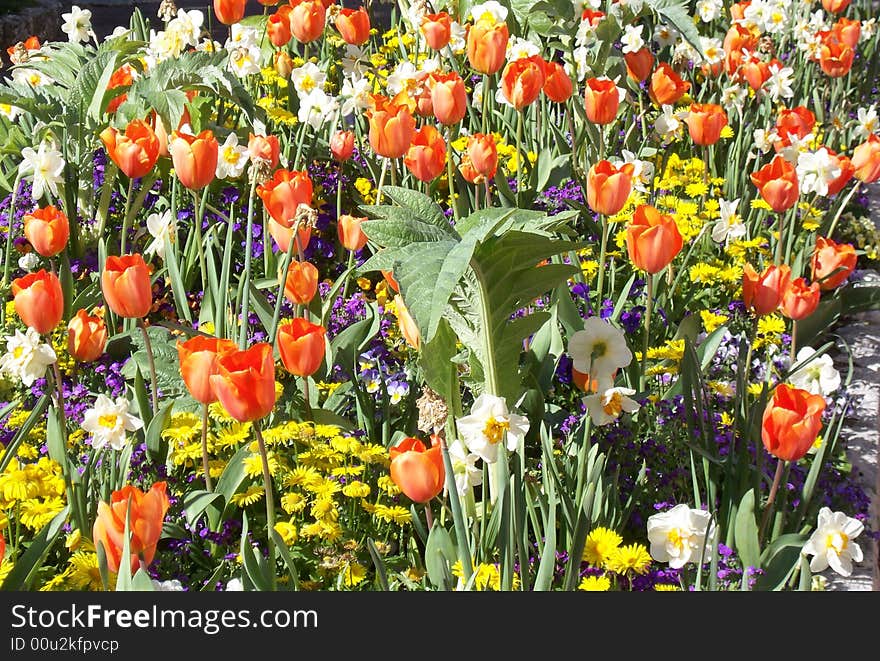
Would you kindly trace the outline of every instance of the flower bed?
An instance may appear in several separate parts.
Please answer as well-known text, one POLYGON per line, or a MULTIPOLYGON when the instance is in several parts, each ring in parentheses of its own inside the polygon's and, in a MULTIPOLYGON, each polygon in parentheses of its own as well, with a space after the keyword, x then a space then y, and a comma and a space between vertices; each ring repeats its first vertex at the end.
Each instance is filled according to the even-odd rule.
POLYGON ((842 317, 880 306, 879 288, 859 281, 859 269, 877 264, 879 243, 866 206, 865 186, 880 179, 876 87, 878 33, 867 2, 702 2, 691 16, 685 2, 465 4, 454 10, 418 1, 393 8, 390 30, 371 28, 371 12, 314 0, 272 3, 253 17, 245 0, 215 0, 211 15, 163 4, 157 17, 140 14, 99 42, 87 11, 74 6, 60 18, 67 42, 26 41, 8 49, 15 66, 0 87, 0 170, 5 352, 0 360, 0 581, 4 588, 36 590, 821 590, 830 571, 849 576, 870 538, 868 497, 852 480, 841 433, 847 426, 851 372, 836 370, 828 353, 842 317), (229 27, 225 44, 207 36, 218 23, 229 27))

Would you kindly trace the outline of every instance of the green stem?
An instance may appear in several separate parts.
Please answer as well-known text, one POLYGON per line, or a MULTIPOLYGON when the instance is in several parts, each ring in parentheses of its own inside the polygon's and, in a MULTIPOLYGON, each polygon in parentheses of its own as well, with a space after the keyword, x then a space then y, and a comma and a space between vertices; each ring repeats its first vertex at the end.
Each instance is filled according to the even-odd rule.
POLYGON ((213 492, 210 474, 207 440, 209 413, 209 405, 203 402, 202 409, 201 447, 203 467, 205 478, 206 491, 213 492))
POLYGON ((275 509, 271 473, 269 467, 268 458, 265 444, 260 427, 260 421, 256 420, 252 424, 257 441, 261 458, 265 494, 267 525, 267 543, 269 559, 270 578, 272 591, 276 590, 275 552, 273 534, 275 526, 275 509))
POLYGON ((596 290, 597 297, 596 300, 596 314, 601 309, 603 298, 603 294, 606 256, 607 252, 607 247, 609 228, 609 223, 606 215, 600 215, 601 229, 600 255, 599 257, 598 280, 596 290))
MULTIPOLYGON (((5 288, 9 283, 10 263, 12 247, 12 225, 15 214, 15 207, 17 199, 18 191, 22 177, 19 173, 15 180, 9 210, 7 216, 7 229, 6 246, 4 256, 4 273, 1 288, 5 288)), ((0 310, 0 320, 5 321, 5 308, 0 310)))
POLYGON ((126 255, 127 240, 127 236, 130 224, 130 205, 133 192, 133 179, 130 178, 128 184, 126 200, 124 208, 123 226, 122 227, 120 239, 120 255, 126 255))
POLYGON ((645 335, 644 339, 640 380, 640 391, 644 392, 646 386, 647 376, 647 357, 650 344, 650 328, 654 294, 654 275, 649 273, 647 276, 647 297, 645 319, 645 335))
POLYGON ((522 184, 521 180, 525 159, 522 149, 523 115, 521 111, 517 113, 517 130, 516 137, 517 159, 516 183, 517 187, 516 192, 516 206, 520 207, 521 190, 522 184))
POLYGON ((298 232, 299 230, 299 223, 294 223, 293 234, 283 261, 281 270, 279 272, 279 285, 273 315, 272 325, 269 336, 268 342, 273 345, 277 336, 277 332, 279 324, 281 307, 285 296, 285 290, 288 273, 294 249, 298 246, 299 240, 298 232))
MULTIPOLYGON (((208 194, 208 188, 206 185, 200 201, 195 191, 191 191, 193 198, 194 205, 196 237, 201 275, 200 279, 203 290, 207 289, 209 283, 207 272, 207 265, 203 242, 204 244, 202 225, 205 212, 205 207, 208 194)), ((215 326, 216 328, 216 319, 214 319, 215 326)))
POLYGON ((249 325, 248 318, 252 254, 252 246, 254 211, 254 202, 256 186, 256 176, 252 171, 248 207, 247 224, 246 229, 245 268, 244 268, 242 297, 239 339, 239 349, 244 350, 247 345, 247 334, 249 325))
POLYGON ((764 532, 769 519, 778 489, 780 484, 783 471, 786 462, 780 459, 777 463, 773 481, 765 507, 759 531, 759 543, 763 538, 764 532))
POLYGON ((137 320, 144 339, 145 347, 147 354, 151 380, 151 389, 152 409, 154 415, 158 413, 158 395, 157 378, 153 351, 151 341, 143 318, 137 320))

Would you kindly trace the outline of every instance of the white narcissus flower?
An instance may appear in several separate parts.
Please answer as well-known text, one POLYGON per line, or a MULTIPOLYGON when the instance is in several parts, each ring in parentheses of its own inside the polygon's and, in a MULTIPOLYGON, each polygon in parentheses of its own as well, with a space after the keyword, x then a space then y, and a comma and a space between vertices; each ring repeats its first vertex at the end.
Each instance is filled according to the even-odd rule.
POLYGON ((663 105, 661 109, 661 114, 659 114, 655 121, 654 128, 656 132, 664 142, 671 142, 677 138, 682 126, 681 118, 672 105, 663 105))
POLYGON ((494 0, 490 0, 484 3, 473 6, 471 10, 471 16, 475 22, 479 20, 489 20, 493 23, 498 23, 505 22, 508 14, 508 9, 494 0))
POLYGON ((495 463, 498 458, 498 450, 507 435, 506 448, 511 451, 515 450, 519 442, 528 431, 530 424, 527 418, 508 412, 505 398, 485 393, 477 398, 472 406, 470 415, 457 420, 458 429, 467 448, 488 463, 495 463))
POLYGON ((392 97, 405 90, 410 91, 414 89, 417 83, 418 71, 414 65, 408 61, 404 61, 397 64, 392 72, 388 76, 386 82, 386 90, 388 95, 392 97))
POLYGON ((57 357, 51 345, 43 343, 39 334, 34 328, 28 328, 24 334, 17 328, 12 336, 6 336, 7 346, 7 353, 0 357, 0 372, 4 372, 20 379, 24 386, 30 387, 36 379, 43 377, 48 366, 55 362, 57 357))
POLYGON ((697 11, 702 22, 709 23, 721 16, 724 9, 723 1, 719 0, 700 0, 697 4, 697 11))
POLYGON ((41 264, 40 257, 34 252, 28 252, 20 257, 18 261, 19 267, 23 270, 29 272, 35 271, 41 264))
POLYGON ((624 34, 621 38, 622 50, 623 54, 631 53, 635 53, 641 50, 645 45, 642 33, 644 26, 640 25, 635 26, 626 24, 624 34))
POLYGON ((237 76, 242 78, 259 73, 262 54, 259 46, 253 45, 235 47, 229 52, 228 68, 237 76))
POLYGON ((146 221, 147 230, 153 239, 144 251, 145 255, 155 254, 164 260, 165 258, 165 237, 167 236, 172 241, 176 231, 176 224, 169 209, 162 214, 156 213, 149 215, 146 221))
POLYGON ((476 466, 476 462, 480 458, 477 454, 468 452, 464 445, 460 440, 456 440, 448 447, 448 451, 453 470, 456 487, 459 495, 464 495, 469 489, 482 483, 482 469, 476 466))
POLYGON ((600 390, 611 387, 614 373, 620 368, 626 367, 632 361, 633 355, 627 345, 624 334, 610 323, 595 316, 585 319, 584 329, 574 333, 569 341, 568 352, 572 359, 574 369, 584 374, 588 374, 591 380, 598 381, 600 390))
POLYGON ((621 387, 608 388, 603 392, 587 396, 583 400, 591 419, 595 425, 602 426, 614 422, 623 412, 632 413, 640 408, 639 404, 628 396, 635 394, 635 390, 621 387))
POLYGON ((69 42, 79 43, 80 42, 87 42, 93 33, 91 23, 91 11, 81 9, 78 5, 73 5, 70 12, 62 14, 63 23, 61 27, 62 31, 67 34, 69 42))
POLYGON ((681 37, 680 32, 671 26, 662 23, 657 25, 653 33, 653 36, 657 43, 660 49, 670 46, 674 46, 681 37))
POLYGON ((737 211, 740 199, 738 198, 732 201, 719 200, 720 214, 720 219, 714 223, 711 236, 714 241, 718 243, 724 243, 731 239, 739 239, 746 235, 747 229, 737 211))
POLYGON ((856 131, 860 137, 867 138, 878 130, 878 115, 875 107, 873 105, 867 108, 858 108, 857 113, 857 120, 856 131))
POLYGON ((339 97, 343 100, 341 111, 342 116, 352 115, 358 110, 362 110, 369 107, 370 99, 371 85, 367 79, 358 75, 345 78, 339 97))
POLYGON ((794 92, 792 86, 794 71, 791 67, 781 67, 776 64, 771 64, 768 69, 770 74, 763 87, 767 92, 772 100, 787 99, 794 96, 794 92))
POLYGON ((152 578, 151 582, 155 591, 163 592, 165 591, 172 592, 183 591, 184 589, 180 581, 176 579, 161 581, 152 578))
POLYGON ((96 449, 100 449, 108 445, 115 450, 121 450, 126 446, 127 432, 135 431, 143 427, 144 423, 141 419, 129 413, 130 403, 125 397, 118 397, 115 401, 103 394, 98 394, 94 406, 85 412, 81 427, 91 435, 92 447, 96 449))
POLYGON ((532 42, 512 35, 508 41, 506 53, 507 60, 510 62, 540 54, 540 47, 532 42))
POLYGON ((802 549, 803 555, 813 555, 810 565, 811 572, 821 572, 830 566, 836 572, 844 577, 851 576, 854 562, 862 562, 863 553, 860 547, 852 541, 864 530, 864 525, 856 519, 848 516, 842 512, 833 512, 827 507, 823 507, 819 510, 817 527, 802 549))
POLYGON ((317 88, 308 94, 300 97, 300 105, 298 116, 299 121, 308 123, 314 129, 318 129, 334 117, 339 105, 336 98, 326 94, 321 88, 317 88))
POLYGON ((23 158, 19 166, 19 174, 28 180, 32 180, 32 196, 35 201, 42 198, 46 190, 50 191, 54 197, 59 198, 58 183, 62 181, 65 164, 62 153, 44 141, 39 146, 36 151, 29 147, 24 148, 21 153, 23 158))
POLYGON ((234 132, 228 135, 223 145, 220 146, 219 151, 216 172, 217 179, 237 178, 242 174, 249 161, 248 150, 246 145, 239 144, 238 137, 234 132))
POLYGON ((650 544, 650 555, 659 562, 668 562, 671 569, 679 569, 689 562, 704 562, 710 559, 714 550, 716 529, 709 513, 705 511, 691 508, 685 504, 680 504, 667 511, 653 515, 647 520, 647 534, 650 544))
POLYGON ((826 148, 823 147, 814 152, 807 151, 799 153, 796 166, 796 171, 801 193, 815 193, 821 196, 828 196, 828 184, 833 181, 840 175, 841 171, 836 159, 832 159, 826 148))
POLYGON ((169 22, 167 29, 177 31, 188 45, 194 46, 198 44, 201 35, 201 31, 204 21, 204 13, 198 10, 193 10, 187 11, 183 9, 178 9, 176 18, 169 22))
POLYGON ((466 29, 463 25, 456 21, 451 21, 450 30, 451 35, 448 47, 456 54, 463 52, 466 47, 466 29))
POLYGON ((227 582, 225 590, 228 591, 244 591, 243 582, 238 578, 233 578, 227 582))
MULTIPOLYGON (((631 177, 634 190, 642 192, 646 192, 652 181, 654 176, 654 164, 649 161, 640 160, 634 153, 626 149, 621 150, 622 159, 614 158, 611 159, 612 164, 618 169, 623 165, 628 163, 633 165, 633 171, 631 177)), ((625 94, 625 90, 618 88, 621 103, 625 94)))
POLYGON ((296 68, 291 71, 290 80, 300 98, 307 95, 316 89, 323 90, 326 79, 326 74, 315 64, 310 61, 301 66, 296 68))
MULTIPOLYGON (((840 373, 834 367, 832 358, 827 354, 821 354, 789 376, 789 381, 794 387, 805 390, 814 395, 828 396, 840 388, 841 382, 840 373)), ((804 346, 797 352, 795 364, 804 362, 817 352, 809 346, 804 346)))
POLYGON ((236 23, 231 26, 230 31, 230 36, 224 44, 224 48, 231 51, 237 47, 242 47, 259 46, 259 34, 256 29, 245 26, 240 23, 236 23))

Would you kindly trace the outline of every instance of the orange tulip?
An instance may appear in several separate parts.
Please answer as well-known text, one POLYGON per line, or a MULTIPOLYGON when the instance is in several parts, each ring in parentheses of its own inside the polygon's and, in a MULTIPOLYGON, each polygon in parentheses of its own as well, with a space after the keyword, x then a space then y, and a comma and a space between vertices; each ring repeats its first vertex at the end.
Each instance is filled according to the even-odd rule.
POLYGON ((486 179, 476 171, 466 153, 460 158, 459 171, 465 180, 472 184, 484 183, 486 179))
POLYGON ((775 212, 780 213, 790 208, 796 203, 799 193, 798 181, 795 168, 780 155, 776 155, 770 163, 764 166, 757 172, 751 174, 751 180, 758 189, 761 196, 771 207, 775 212))
POLYGON ((586 81, 585 92, 585 105, 584 109, 588 120, 596 124, 605 125, 614 121, 618 112, 620 101, 620 93, 614 81, 606 78, 591 78, 586 81))
POLYGON ((858 20, 854 20, 840 17, 831 30, 836 33, 840 41, 848 46, 852 49, 855 49, 859 42, 861 34, 861 24, 858 20))
POLYGON ((290 16, 290 24, 293 35, 302 43, 307 43, 318 39, 323 33, 326 21, 326 6, 319 0, 290 0, 291 9, 290 16))
POLYGON ((27 326, 32 328, 42 335, 47 334, 54 330, 63 317, 64 300, 60 282, 56 275, 43 269, 37 272, 28 274, 12 281, 11 289, 14 297, 14 304, 15 312, 27 326))
POLYGON ((653 69, 654 61, 654 56, 647 47, 643 47, 639 51, 624 54, 624 59, 629 77, 640 83, 647 79, 653 69))
POLYGON ((251 159, 260 159, 268 162, 271 168, 275 168, 278 164, 280 159, 280 145, 277 136, 268 136, 249 134, 248 152, 251 159))
POLYGON ((364 7, 357 9, 341 8, 335 19, 335 26, 346 43, 352 45, 360 45, 369 40, 370 28, 370 21, 369 16, 364 7))
POLYGON ((466 44, 467 57, 471 67, 478 72, 491 75, 497 72, 504 63, 509 36, 509 30, 507 24, 503 22, 496 23, 492 20, 479 19, 468 29, 466 44))
POLYGON ((216 367, 217 372, 210 377, 211 384, 218 400, 230 416, 241 422, 251 422, 262 418, 269 414, 274 407, 276 399, 275 380, 275 370, 272 347, 268 343, 259 342, 244 350, 233 350, 219 354, 216 367))
POLYGON ((396 315, 401 333, 408 345, 419 351, 421 344, 421 337, 419 329, 404 303, 402 296, 396 294, 394 299, 396 315))
POLYGON ((290 78, 294 65, 292 58, 288 55, 286 51, 280 50, 273 53, 273 67, 276 73, 282 78, 286 80, 290 78))
POLYGON ((380 270, 381 274, 388 285, 392 290, 399 293, 399 284, 393 276, 392 271, 380 270))
MULTIPOLYGON (((149 125, 154 132, 159 142, 159 156, 171 157, 168 150, 169 135, 160 116, 153 111, 148 118, 149 125)), ((191 123, 191 117, 188 106, 185 107, 178 126, 178 130, 191 123)), ((195 94, 190 95, 189 91, 187 95, 190 101, 195 98, 195 94)))
POLYGON ((880 139, 875 134, 871 134, 866 141, 855 148, 852 159, 852 165, 854 169, 854 176, 861 181, 865 183, 871 183, 880 179, 880 139))
POLYGON ((776 131, 780 139, 777 144, 777 149, 791 145, 791 137, 793 136, 799 140, 802 139, 812 131, 816 122, 814 114, 807 108, 803 106, 798 106, 791 109, 784 109, 779 112, 776 123, 776 131))
POLYGON ((120 134, 114 127, 108 127, 101 132, 100 137, 110 157, 123 173, 131 179, 140 178, 144 176, 152 170, 158 158, 160 150, 159 140, 155 133, 148 124, 141 120, 133 120, 126 128, 124 134, 120 134))
POLYGON ((821 45, 819 53, 819 59, 820 67, 824 73, 830 77, 841 77, 847 74, 851 69, 855 54, 853 48, 835 38, 826 38, 821 45))
POLYGON ((211 130, 205 130, 195 136, 175 131, 171 135, 168 149, 171 156, 175 171, 182 184, 187 188, 193 190, 201 190, 214 180, 219 154, 219 145, 211 130))
POLYGON ((311 262, 292 260, 290 264, 285 282, 285 296, 292 304, 307 305, 314 297, 317 291, 319 271, 311 262))
POLYGON ((408 436, 391 448, 389 453, 391 458, 390 473, 393 481, 410 500, 419 503, 426 503, 438 495, 444 489, 445 471, 439 443, 427 449, 423 442, 408 436))
POLYGON ((218 373, 218 361, 221 354, 237 350, 237 345, 231 340, 197 335, 184 342, 177 341, 177 346, 181 375, 188 390, 194 399, 203 404, 209 404, 218 400, 211 381, 211 377, 218 373))
POLYGON ((127 485, 120 490, 112 492, 109 504, 103 501, 98 502, 97 518, 93 526, 93 538, 95 545, 101 544, 106 554, 108 569, 116 574, 121 567, 126 522, 128 518, 129 535, 130 565, 132 572, 136 572, 140 564, 141 557, 147 566, 152 562, 161 533, 163 521, 170 506, 166 491, 166 482, 155 482, 148 491, 144 492, 132 485, 127 485))
POLYGON ((68 324, 68 352, 79 362, 91 362, 103 355, 106 344, 108 333, 104 320, 101 316, 91 316, 83 309, 79 309, 68 324))
POLYGON ((736 73, 741 63, 745 60, 744 51, 750 52, 755 50, 758 44, 759 36, 756 31, 740 23, 735 23, 728 29, 723 42, 723 49, 726 54, 725 63, 725 68, 728 74, 732 76, 736 73))
POLYGON ((366 245, 368 238, 361 228, 362 222, 368 219, 365 217, 356 217, 346 214, 339 216, 337 223, 337 232, 340 244, 350 251, 359 251, 366 245))
POLYGON ((856 267, 857 259, 856 251, 851 244, 837 243, 830 238, 818 237, 811 262, 812 279, 819 282, 819 286, 823 291, 836 288, 843 284, 856 267))
POLYGON ((820 395, 812 395, 807 390, 797 389, 783 383, 776 387, 771 400, 767 403, 762 420, 762 440, 766 450, 781 460, 796 461, 802 458, 814 444, 822 426, 822 414, 826 407, 825 399, 820 395))
POLYGON ((822 5, 826 12, 837 14, 841 13, 850 5, 851 0, 822 0, 822 5))
POLYGON ((690 111, 686 119, 690 135, 695 144, 704 146, 716 144, 720 138, 722 129, 729 123, 725 110, 718 104, 703 104, 693 103, 690 107, 690 111))
POLYGON ((231 25, 239 22, 244 18, 246 4, 246 0, 213 0, 214 12, 219 22, 225 25, 231 25))
POLYGON ((804 278, 798 278, 790 282, 783 295, 781 306, 782 313, 788 318, 795 320, 801 320, 811 315, 815 310, 819 302, 821 293, 819 283, 815 282, 808 285, 804 278))
MULTIPOLYGON (((578 371, 572 365, 571 370, 572 383, 583 392, 595 393, 598 392, 599 386, 599 379, 591 378, 589 374, 578 371)), ((612 382, 615 377, 616 371, 611 376, 612 382)))
POLYGON ((325 339, 326 329, 322 326, 311 322, 301 317, 297 317, 289 321, 281 324, 278 329, 278 349, 285 368, 291 373, 303 377, 310 376, 320 367, 325 355, 325 339))
POLYGON ((287 228, 291 228, 300 204, 311 206, 313 191, 313 185, 306 171, 290 171, 282 169, 276 171, 272 179, 257 186, 257 193, 272 218, 287 228))
POLYGON ((770 79, 770 63, 762 60, 753 54, 749 56, 744 56, 738 70, 739 74, 748 84, 753 90, 757 91, 761 89, 766 81, 770 79))
POLYGON ((45 257, 51 257, 61 252, 66 246, 69 236, 69 224, 65 213, 54 206, 48 206, 43 208, 39 208, 31 213, 24 216, 24 234, 37 253, 45 257))
POLYGON ((545 68, 545 80, 543 88, 544 94, 552 101, 558 103, 564 103, 570 98, 573 92, 573 85, 570 77, 563 66, 556 62, 548 62, 545 68))
POLYGON ((467 95, 464 82, 457 72, 451 72, 447 74, 433 74, 430 89, 430 96, 433 114, 440 123, 448 126, 456 124, 461 121, 467 110, 467 95))
POLYGON ((538 97, 544 85, 545 77, 544 71, 545 65, 544 61, 538 54, 530 57, 518 59, 507 64, 502 75, 502 91, 506 99, 513 105, 515 109, 520 110, 534 102, 538 97))
MULTIPOLYGON (((130 87, 134 81, 133 74, 133 70, 130 65, 126 64, 119 68, 112 74, 107 86, 107 91, 123 87, 130 87)), ((122 93, 109 101, 106 112, 109 114, 115 113, 118 108, 127 98, 127 93, 122 93)))
POLYGON ((369 139, 371 147, 376 154, 389 158, 395 158, 405 155, 415 134, 415 120, 408 106, 401 104, 380 95, 372 95, 371 100, 371 108, 365 111, 370 124, 369 139))
POLYGON ((786 265, 777 266, 773 265, 767 267, 760 275, 750 264, 746 263, 744 268, 742 285, 744 305, 759 316, 769 314, 777 310, 782 302, 785 291, 788 289, 790 281, 790 268, 786 265))
POLYGON ((448 44, 451 38, 451 17, 445 12, 441 12, 436 14, 426 14, 422 19, 420 29, 426 40, 429 47, 434 50, 440 50, 448 44))
POLYGON ((347 161, 351 156, 353 152, 355 140, 355 134, 351 131, 347 131, 339 130, 334 133, 330 140, 330 147, 331 153, 334 159, 340 162, 347 161))
POLYGON ((143 318, 148 314, 152 305, 152 293, 149 270, 141 254, 136 253, 131 255, 113 256, 108 256, 101 277, 101 283, 103 295, 108 307, 119 316, 127 318, 143 318))
POLYGON ((266 29, 270 42, 277 48, 281 48, 290 42, 292 35, 290 20, 290 13, 292 9, 290 5, 284 5, 268 17, 266 29))
MULTIPOLYGON (((853 177, 855 173, 855 167, 850 159, 846 156, 842 154, 837 154, 832 150, 826 148, 832 160, 840 170, 840 174, 833 180, 828 183, 828 196, 837 195, 853 177)), ((878 169, 878 178, 880 178, 880 169, 878 169)))
POLYGON ((413 175, 421 181, 428 182, 437 177, 444 169, 446 162, 446 144, 439 131, 434 126, 426 125, 416 132, 405 158, 404 163, 413 175))
POLYGON ((649 97, 658 105, 674 105, 690 88, 690 83, 682 80, 669 64, 665 63, 660 63, 651 76, 649 87, 649 97))
MULTIPOLYGON (((281 252, 285 253, 289 251, 291 241, 293 237, 293 230, 294 220, 279 222, 270 217, 268 224, 269 232, 281 252)), ((299 227, 297 234, 297 241, 296 248, 298 252, 304 251, 308 247, 311 237, 311 229, 309 226, 299 227)))
POLYGON ((633 218, 626 231, 626 243, 631 262, 638 268, 652 274, 656 274, 666 267, 682 249, 683 239, 672 216, 660 213, 656 208, 650 205, 640 205, 634 212, 633 218))
POLYGON ((616 214, 624 207, 632 189, 632 177, 635 167, 630 163, 624 164, 618 169, 607 160, 603 160, 589 168, 588 178, 587 203, 594 212, 610 216, 616 214))
POLYGON ((493 134, 488 134, 477 133, 469 137, 467 145, 467 155, 473 168, 479 176, 489 180, 494 179, 498 163, 498 155, 496 143, 493 134))

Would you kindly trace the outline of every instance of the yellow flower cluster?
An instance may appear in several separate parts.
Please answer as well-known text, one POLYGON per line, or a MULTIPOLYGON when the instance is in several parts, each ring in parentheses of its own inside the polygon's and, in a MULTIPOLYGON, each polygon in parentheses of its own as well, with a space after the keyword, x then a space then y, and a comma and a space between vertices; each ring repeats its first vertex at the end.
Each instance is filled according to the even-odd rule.
MULTIPOLYGON (((500 591, 501 585, 501 577, 498 565, 489 563, 481 563, 473 567, 473 589, 477 591, 500 591)), ((465 583, 461 562, 457 560, 451 567, 453 576, 459 579, 460 586, 464 587, 465 583)), ((517 590, 520 584, 520 580, 517 574, 514 574, 512 580, 512 589, 517 590)))
POLYGON ((34 531, 40 530, 65 507, 64 490, 65 489, 61 466, 47 457, 42 457, 33 463, 20 463, 20 458, 12 459, 6 468, 0 475, 0 530, 6 526, 11 516, 27 528, 34 531))
MULTIPOLYGON (((623 538, 615 531, 605 527, 597 527, 590 531, 586 539, 582 559, 590 565, 596 568, 605 570, 613 575, 645 574, 649 570, 652 560, 645 545, 636 543, 623 546, 623 538)), ((581 582, 578 589, 584 591, 608 591, 611 587, 611 579, 606 575, 585 577, 581 582)))

